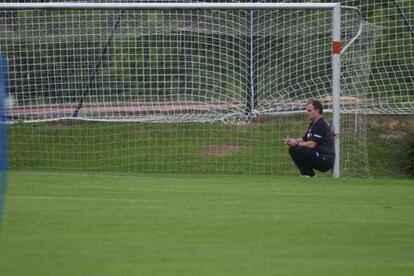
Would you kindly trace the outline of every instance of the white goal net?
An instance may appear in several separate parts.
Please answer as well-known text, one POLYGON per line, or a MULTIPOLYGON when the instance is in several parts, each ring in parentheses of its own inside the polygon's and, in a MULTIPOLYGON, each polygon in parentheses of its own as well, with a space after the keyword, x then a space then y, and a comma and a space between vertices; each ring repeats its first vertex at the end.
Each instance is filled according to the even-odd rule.
MULTIPOLYGON (((302 9, 181 9, 101 9, 97 3, 94 9, 39 9, 3 10, 1 47, 3 52, 7 53, 10 64, 11 89, 16 101, 10 115, 17 120, 35 121, 71 119, 148 122, 195 122, 233 120, 264 114, 302 112, 306 99, 313 98, 324 99, 329 106, 332 100, 332 10, 324 8, 302 9)), ((344 42, 356 35, 360 23, 357 12, 344 10, 342 21, 342 31, 345 35, 344 42)), ((363 78, 366 71, 353 57, 344 59, 344 76, 363 78)), ((344 103, 355 108, 360 101, 357 97, 344 97, 344 103)), ((342 96, 351 93, 346 85, 342 96)), ((357 57, 366 59, 366 52, 357 57)))
MULTIPOLYGON (((18 124, 10 132, 27 138, 16 140, 16 151, 31 147, 27 137, 36 136, 40 139, 38 153, 31 153, 16 161, 16 167, 33 166, 39 168, 105 169, 104 162, 113 169, 141 171, 267 173, 291 173, 291 163, 279 142, 287 135, 302 135, 307 121, 297 113, 303 113, 306 101, 311 98, 322 99, 328 112, 332 109, 332 10, 315 7, 311 9, 218 9, 121 9, 96 8, 79 9, 0 9, 0 52, 7 54, 10 74, 10 92, 15 100, 9 111, 9 120, 18 124), (156 137, 150 142, 133 135, 128 129, 142 133, 145 125, 156 137), (37 126, 33 122, 68 121, 71 123, 37 126), (134 153, 145 149, 148 143, 149 150, 146 157, 134 153), (170 128, 177 129, 178 135, 167 138, 170 128), (55 160, 47 165, 35 161, 43 156, 43 160, 55 160), (80 149, 87 151, 92 148, 96 152, 84 155, 80 149), (163 148, 171 139, 179 142, 163 148), (114 143, 105 140, 104 136, 111 136, 114 143), (171 168, 168 163, 175 163, 179 169, 171 168), (111 158, 120 163, 106 162, 111 158), (122 135, 127 141, 117 140, 122 135), (96 147, 96 138, 102 145, 96 147)), ((362 24, 360 36, 341 57, 342 61, 341 81, 341 128, 342 152, 341 167, 343 172, 367 171, 365 113, 386 111, 385 103, 391 108, 391 103, 375 95, 372 62, 377 51, 371 39, 385 27, 361 19, 361 15, 353 9, 343 8, 341 18, 341 44, 346 46, 358 33, 362 24)), ((405 111, 410 109, 411 93, 401 97, 396 110, 405 111)))

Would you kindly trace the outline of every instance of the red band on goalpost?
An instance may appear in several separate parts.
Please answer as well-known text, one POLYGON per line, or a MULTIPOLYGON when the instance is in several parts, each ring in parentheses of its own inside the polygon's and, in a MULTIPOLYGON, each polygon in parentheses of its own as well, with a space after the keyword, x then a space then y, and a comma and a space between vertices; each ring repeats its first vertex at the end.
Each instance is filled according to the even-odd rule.
POLYGON ((341 52, 341 42, 337 41, 333 41, 332 47, 333 53, 334 54, 340 54, 341 52))

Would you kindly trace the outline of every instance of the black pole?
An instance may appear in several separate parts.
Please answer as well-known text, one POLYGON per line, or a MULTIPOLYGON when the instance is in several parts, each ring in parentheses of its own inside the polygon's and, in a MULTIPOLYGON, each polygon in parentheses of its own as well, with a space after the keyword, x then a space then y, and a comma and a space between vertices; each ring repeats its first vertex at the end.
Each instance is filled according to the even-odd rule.
POLYGON ((108 48, 112 41, 115 35, 120 24, 121 17, 122 11, 118 14, 115 24, 113 25, 111 33, 102 49, 99 59, 95 64, 95 65, 91 70, 89 75, 89 79, 88 81, 82 90, 81 96, 80 97, 79 102, 73 114, 73 117, 78 117, 80 110, 83 106, 84 98, 89 92, 89 91, 91 84, 95 78, 97 73, 101 66, 103 62, 103 58, 105 54, 106 55, 108 48))
POLYGON ((182 95, 186 95, 190 90, 191 92, 192 82, 192 40, 191 31, 189 31, 183 30, 180 36, 181 36, 182 41, 181 42, 181 65, 180 88, 180 92, 182 95))
POLYGON ((251 116, 257 104, 257 95, 256 91, 257 87, 256 82, 257 82, 256 69, 254 58, 256 42, 255 43, 256 37, 254 33, 254 21, 255 15, 254 11, 250 11, 248 18, 247 23, 249 30, 248 44, 247 61, 248 74, 247 79, 248 79, 246 91, 246 102, 245 115, 251 116))
POLYGON ((394 5, 395 3, 396 8, 400 15, 402 17, 405 24, 408 28, 413 38, 414 38, 414 28, 411 23, 410 20, 405 14, 401 6, 398 1, 394 0, 394 5))

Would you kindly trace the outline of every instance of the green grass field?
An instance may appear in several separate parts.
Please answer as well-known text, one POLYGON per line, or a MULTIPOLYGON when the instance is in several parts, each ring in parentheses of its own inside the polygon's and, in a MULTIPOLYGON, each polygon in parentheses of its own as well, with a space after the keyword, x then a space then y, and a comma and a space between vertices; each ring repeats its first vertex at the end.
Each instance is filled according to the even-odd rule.
MULTIPOLYGON (((89 172, 162 173, 273 175, 297 175, 297 170, 294 166, 282 141, 288 135, 296 137, 302 136, 308 122, 303 115, 284 117, 264 118, 252 124, 241 126, 218 123, 202 123, 160 124, 72 122, 71 121, 36 124, 16 124, 9 127, 9 161, 11 169, 24 170, 89 172), (226 153, 222 149, 234 149, 226 153)), ((409 161, 400 153, 408 151, 404 146, 413 137, 408 134, 409 130, 414 128, 414 116, 370 116, 367 125, 367 146, 369 166, 361 161, 360 154, 364 155, 364 149, 356 133, 345 133, 341 140, 343 153, 348 152, 342 156, 341 175, 350 176, 401 178, 407 178, 408 174, 401 169, 402 164, 409 161)))
POLYGON ((92 174, 20 172, 11 172, 0 240, 0 275, 233 275, 414 275, 414 184, 412 180, 333 179, 326 177, 307 179, 296 177, 247 176, 92 174))

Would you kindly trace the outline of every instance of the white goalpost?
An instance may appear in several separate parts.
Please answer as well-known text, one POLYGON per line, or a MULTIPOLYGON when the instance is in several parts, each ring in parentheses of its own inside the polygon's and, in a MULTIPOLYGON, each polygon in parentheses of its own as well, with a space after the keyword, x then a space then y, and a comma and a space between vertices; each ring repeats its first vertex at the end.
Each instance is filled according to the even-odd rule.
POLYGON ((233 125, 248 124, 266 116, 293 116, 303 111, 307 98, 322 99, 332 114, 336 156, 333 177, 340 177, 341 107, 345 107, 347 113, 352 115, 359 107, 360 99, 341 94, 341 81, 349 90, 348 79, 344 81, 341 76, 356 74, 364 71, 353 64, 355 57, 350 54, 345 70, 341 72, 341 57, 362 34, 363 21, 359 9, 350 7, 341 7, 340 3, 53 3, 0 3, 0 51, 8 57, 10 65, 10 86, 15 105, 9 110, 9 121, 27 123, 63 121, 82 121, 108 123, 206 123, 219 122, 233 125))

